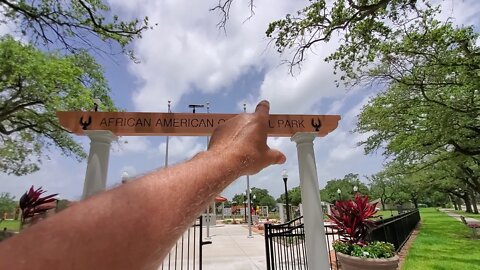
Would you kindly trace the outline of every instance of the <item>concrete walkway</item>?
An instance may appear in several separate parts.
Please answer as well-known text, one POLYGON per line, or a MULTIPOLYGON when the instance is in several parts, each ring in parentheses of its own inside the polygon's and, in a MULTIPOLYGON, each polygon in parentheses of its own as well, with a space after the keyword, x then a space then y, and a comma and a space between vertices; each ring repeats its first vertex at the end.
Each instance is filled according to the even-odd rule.
MULTIPOLYGON (((252 232, 252 237, 248 237, 248 227, 245 225, 219 225, 210 227, 210 239, 206 239, 205 226, 203 232, 204 241, 211 241, 213 244, 204 245, 202 249, 203 254, 202 261, 203 270, 215 270, 219 269, 226 270, 262 270, 266 269, 266 261, 265 244, 264 235, 252 232)), ((171 252, 170 257, 165 258, 164 265, 159 267, 158 270, 171 269, 193 269, 192 264, 198 265, 198 250, 192 251, 193 245, 189 244, 189 248, 185 248, 189 243, 198 243, 196 237, 192 232, 177 243, 184 243, 175 248, 171 252), (196 253, 195 262, 181 259, 188 252, 191 254, 196 253), (187 239, 191 240, 188 243, 187 239)), ((329 237, 329 242, 333 241, 333 238, 329 237)))
MULTIPOLYGON (((445 209, 441 208, 439 210, 456 219, 461 222, 462 222, 461 217, 460 219, 461 214, 455 213, 453 209, 445 209)), ((480 224, 480 220, 462 215, 464 216, 467 223, 476 223, 480 224)))
POLYGON ((212 244, 203 246, 203 270, 215 270, 219 269, 230 270, 239 270, 266 269, 265 243, 263 235, 253 233, 251 238, 248 237, 248 228, 243 225, 227 225, 223 226, 217 226, 210 228, 210 232, 212 244))

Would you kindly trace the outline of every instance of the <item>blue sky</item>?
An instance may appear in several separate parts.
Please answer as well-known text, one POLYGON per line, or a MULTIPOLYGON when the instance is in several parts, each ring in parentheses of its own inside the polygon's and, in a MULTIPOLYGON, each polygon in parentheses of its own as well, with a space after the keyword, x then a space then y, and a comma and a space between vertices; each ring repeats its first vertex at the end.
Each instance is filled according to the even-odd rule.
MULTIPOLYGON (((247 103, 247 111, 252 111, 258 101, 264 99, 270 100, 272 113, 339 114, 343 117, 337 130, 325 137, 314 140, 320 188, 324 186, 328 180, 342 177, 348 173, 357 173, 366 181, 364 177, 381 170, 384 160, 380 153, 367 156, 363 154, 363 149, 355 145, 366 136, 352 133, 359 110, 378 89, 367 88, 347 89, 335 86, 332 64, 323 62, 323 58, 335 49, 337 42, 316 45, 294 77, 289 74, 287 65, 282 65, 282 60, 289 59, 290 53, 278 54, 264 34, 269 22, 302 8, 308 1, 273 0, 255 1, 255 16, 248 20, 249 12, 247 1, 238 0, 233 3, 226 33, 216 27, 220 16, 208 10, 218 1, 156 0, 128 1, 108 0, 114 12, 126 18, 147 15, 152 24, 158 23, 157 27, 145 33, 143 38, 132 44, 141 63, 136 65, 123 56, 99 57, 98 61, 103 65, 112 90, 111 95, 117 106, 130 111, 167 111, 167 100, 172 100, 174 112, 188 112, 187 104, 211 102, 211 112, 226 113, 242 112, 242 103, 247 103)), ((52 150, 39 172, 21 177, 0 174, 0 192, 10 192, 18 197, 31 185, 40 186, 52 193, 60 193, 60 197, 77 200, 81 196, 87 161, 79 162, 62 156, 52 150)), ((112 187, 118 184, 124 171, 132 175, 139 175, 163 166, 165 154, 165 137, 122 137, 112 145, 107 186, 112 187)), ((290 175, 288 183, 289 189, 299 185, 297 160, 295 146, 288 138, 269 138, 269 145, 283 151, 287 156, 287 164, 280 166, 272 166, 251 177, 251 186, 268 189, 275 198, 283 192, 281 169, 287 169, 290 175)), ((169 161, 173 164, 187 159, 206 148, 206 137, 171 137, 169 161)), ((460 23, 478 23, 477 18, 479 3, 474 1, 444 1, 444 16, 461 18, 460 23)), ((234 181, 222 194, 228 198, 245 190, 246 177, 234 181)), ((78 137, 78 141, 83 144, 88 153, 89 138, 78 137)), ((8 28, 0 26, 0 33, 8 33, 8 28)))

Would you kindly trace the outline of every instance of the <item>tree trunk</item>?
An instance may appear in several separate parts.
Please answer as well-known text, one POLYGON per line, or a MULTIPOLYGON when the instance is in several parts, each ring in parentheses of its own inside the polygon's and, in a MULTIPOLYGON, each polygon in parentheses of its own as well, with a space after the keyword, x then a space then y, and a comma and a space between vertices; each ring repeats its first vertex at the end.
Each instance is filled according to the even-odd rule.
POLYGON ((462 202, 460 198, 458 198, 455 200, 458 206, 458 210, 461 211, 462 211, 462 202))
POLYGON ((473 207, 473 211, 475 214, 479 214, 478 208, 477 206, 477 202, 475 194, 475 191, 471 190, 470 189, 470 193, 471 203, 473 207))
POLYGON ((463 197, 465 204, 466 208, 466 212, 469 213, 473 213, 473 210, 472 209, 470 197, 468 193, 465 193, 464 197, 463 197))
POLYGON ((414 205, 415 209, 418 209, 418 199, 416 198, 412 198, 412 201, 414 205))
POLYGON ((453 205, 455 210, 459 210, 458 209, 455 197, 450 194, 448 194, 448 196, 450 200, 450 201, 453 205))

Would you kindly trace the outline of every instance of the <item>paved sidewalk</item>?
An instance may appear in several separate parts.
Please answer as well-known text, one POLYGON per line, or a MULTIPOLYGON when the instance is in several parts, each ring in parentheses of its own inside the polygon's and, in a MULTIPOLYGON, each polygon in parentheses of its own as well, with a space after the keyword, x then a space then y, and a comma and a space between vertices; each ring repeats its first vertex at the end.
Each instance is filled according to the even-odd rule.
MULTIPOLYGON (((227 225, 219 225, 210 227, 210 239, 206 239, 205 226, 203 232, 204 241, 211 241, 213 244, 204 245, 202 249, 203 255, 202 265, 204 270, 215 270, 219 269, 226 270, 262 270, 266 269, 266 262, 265 243, 264 236, 252 231, 252 237, 248 237, 248 227, 245 225, 227 225)), ((179 259, 184 257, 183 253, 192 252, 193 245, 187 243, 198 243, 193 233, 188 236, 179 240, 182 244, 172 250, 171 257, 167 257, 164 262, 164 267, 160 266, 157 270, 172 269, 191 269, 186 266, 193 262, 191 261, 179 259), (188 248, 184 246, 189 246, 190 252, 188 248)), ((198 257, 195 257, 195 264, 198 265, 198 257)), ((334 241, 330 237, 329 241, 334 241)), ((198 250, 193 252, 198 253, 198 250)))
POLYGON ((265 243, 263 235, 260 235, 253 232, 251 238, 248 237, 248 228, 243 225, 227 225, 223 226, 210 227, 210 232, 212 244, 203 246, 203 270, 215 270, 219 269, 228 270, 241 270, 266 269, 265 243))
MULTIPOLYGON (((441 209, 443 208, 439 209, 439 210, 456 219, 461 222, 462 222, 461 217, 460 219, 461 214, 455 213, 453 209, 441 209)), ((467 223, 476 223, 480 224, 480 220, 462 215, 464 216, 467 223)))

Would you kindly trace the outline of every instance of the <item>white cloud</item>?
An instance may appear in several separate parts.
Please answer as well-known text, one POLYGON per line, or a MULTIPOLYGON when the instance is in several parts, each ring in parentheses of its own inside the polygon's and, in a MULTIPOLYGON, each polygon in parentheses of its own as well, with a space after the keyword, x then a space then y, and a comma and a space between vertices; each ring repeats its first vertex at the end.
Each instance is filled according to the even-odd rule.
MULTIPOLYGON (((247 4, 240 1, 232 6, 226 34, 215 26, 220 19, 219 15, 208 10, 217 3, 213 1, 181 1, 144 1, 142 6, 146 8, 137 12, 148 15, 151 22, 159 24, 153 30, 147 31, 142 39, 136 42, 135 47, 138 57, 142 60, 141 64, 130 66, 130 70, 139 80, 143 87, 136 90, 133 96, 134 103, 137 109, 147 111, 163 110, 167 100, 171 100, 176 104, 184 95, 196 90, 206 93, 214 93, 226 88, 251 69, 261 70, 270 65, 278 65, 278 56, 274 50, 266 50, 268 42, 265 38, 265 31, 270 21, 282 17, 288 12, 294 11, 301 7, 300 3, 293 4, 289 1, 278 1, 270 0, 256 3, 256 15, 246 22, 245 20, 251 14, 247 4)), ((112 1, 117 5, 125 9, 132 8, 132 4, 124 1, 112 1)))
POLYGON ((112 153, 120 156, 128 154, 146 152, 150 153, 155 150, 151 150, 151 145, 148 137, 142 136, 131 136, 119 138, 117 142, 112 142, 112 153))
POLYGON ((351 144, 343 143, 338 145, 335 148, 330 151, 329 156, 332 160, 333 161, 346 161, 346 160, 351 158, 359 153, 363 153, 361 148, 351 144))
POLYGON ((320 55, 319 58, 311 58, 303 64, 301 73, 293 77, 288 74, 288 65, 283 65, 278 68, 271 70, 267 73, 260 89, 259 98, 250 103, 250 107, 259 100, 266 99, 270 101, 272 105, 271 111, 275 113, 300 113, 311 112, 312 106, 327 97, 332 97, 344 95, 344 92, 336 87, 332 73, 333 68, 331 64, 324 63, 320 55))
POLYGON ((480 12, 480 2, 476 0, 472 0, 458 1, 448 0, 450 1, 440 1, 442 10, 441 14, 437 16, 439 20, 443 21, 448 20, 452 21, 458 25, 473 25, 478 24, 478 16, 480 12))
MULTIPOLYGON (((206 149, 206 137, 205 139, 205 143, 200 142, 200 138, 194 137, 169 137, 169 155, 168 153, 169 160, 169 164, 174 164, 188 159, 192 157, 199 152, 206 149)), ((166 146, 166 142, 162 142, 158 147, 159 153, 165 153, 166 146)))
POLYGON ((58 198, 64 199, 79 200, 82 192, 85 174, 85 164, 78 163, 72 159, 66 159, 62 156, 56 155, 50 160, 44 160, 42 165, 40 171, 23 177, 18 177, 11 175, 1 175, 1 192, 5 191, 15 195, 17 200, 32 185, 38 187, 42 186, 48 193, 46 194, 59 193, 58 198))

